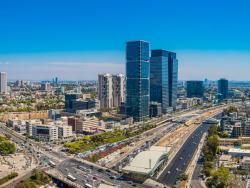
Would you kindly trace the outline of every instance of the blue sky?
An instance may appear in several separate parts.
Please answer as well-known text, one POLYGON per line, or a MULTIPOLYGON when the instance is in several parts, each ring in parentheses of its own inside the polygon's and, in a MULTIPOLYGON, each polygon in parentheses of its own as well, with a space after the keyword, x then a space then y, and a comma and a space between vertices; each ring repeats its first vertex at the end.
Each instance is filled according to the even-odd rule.
POLYGON ((125 41, 140 39, 150 41, 152 48, 164 48, 178 53, 180 72, 179 70, 180 79, 216 79, 223 77, 233 80, 249 80, 250 58, 250 2, 246 0, 187 0, 70 0, 1 0, 0 5, 0 70, 8 72, 10 79, 49 79, 55 76, 64 79, 96 79, 98 73, 107 72, 124 72, 125 59, 124 55, 125 41))

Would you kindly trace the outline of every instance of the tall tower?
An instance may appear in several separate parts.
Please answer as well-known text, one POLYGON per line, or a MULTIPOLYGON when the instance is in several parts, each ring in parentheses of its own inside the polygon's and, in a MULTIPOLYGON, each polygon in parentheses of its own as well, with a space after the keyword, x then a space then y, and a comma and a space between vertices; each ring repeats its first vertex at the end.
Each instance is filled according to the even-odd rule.
POLYGON ((218 93, 222 95, 222 99, 226 99, 228 96, 228 91, 229 85, 228 80, 227 80, 223 78, 223 79, 218 80, 218 93))
POLYGON ((103 109, 115 107, 119 107, 121 104, 121 103, 125 101, 125 76, 122 74, 113 75, 109 74, 99 74, 98 77, 98 97, 100 101, 100 107, 103 109))
POLYGON ((126 104, 126 112, 127 116, 133 117, 135 121, 141 121, 149 116, 150 86, 150 75, 149 52, 149 43, 144 41, 133 41, 127 42, 126 47, 126 104))
POLYGON ((7 73, 5 72, 0 72, 0 93, 3 93, 1 94, 6 93, 7 93, 7 73))
POLYGON ((112 77, 113 85, 112 83, 113 87, 113 105, 114 107, 118 107, 122 104, 121 103, 125 101, 125 76, 122 74, 116 74, 118 75, 113 75, 112 77))
POLYGON ((173 108, 174 109, 176 109, 177 97, 177 93, 178 75, 178 61, 176 57, 176 53, 172 52, 168 52, 168 65, 169 85, 169 106, 173 108))
POLYGON ((158 50, 152 50, 151 52, 150 65, 150 101, 155 102, 161 103, 162 111, 164 113, 166 113, 169 106, 169 86, 168 65, 168 57, 169 53, 165 50, 160 49, 158 50))
POLYGON ((112 108, 113 106, 113 88, 112 75, 110 74, 101 74, 99 75, 98 76, 98 97, 100 101, 100 108, 103 109, 112 108))

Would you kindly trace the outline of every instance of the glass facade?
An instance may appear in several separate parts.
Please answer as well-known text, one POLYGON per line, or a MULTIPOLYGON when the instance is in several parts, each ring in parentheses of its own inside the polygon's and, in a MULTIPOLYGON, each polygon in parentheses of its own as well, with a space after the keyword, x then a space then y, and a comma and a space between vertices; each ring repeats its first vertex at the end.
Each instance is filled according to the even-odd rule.
POLYGON ((164 113, 166 113, 169 106, 169 95, 168 66, 168 52, 164 50, 152 50, 151 52, 150 65, 150 101, 161 103, 162 111, 164 113))
POLYGON ((172 52, 168 52, 168 63, 169 85, 169 106, 172 107, 174 108, 172 109, 176 109, 177 97, 177 93, 178 75, 178 60, 176 58, 176 53, 172 52))
POLYGON ((149 94, 150 90, 149 79, 150 72, 149 57, 149 43, 144 41, 131 41, 126 43, 126 79, 127 77, 126 84, 126 112, 127 116, 133 117, 135 121, 141 121, 145 118, 149 117, 149 94))
POLYGON ((203 81, 187 81, 187 97, 190 98, 194 97, 203 98, 204 94, 204 88, 203 81))
POLYGON ((224 79, 220 79, 218 82, 218 93, 222 95, 222 99, 224 99, 228 98, 228 89, 229 87, 228 80, 224 79))

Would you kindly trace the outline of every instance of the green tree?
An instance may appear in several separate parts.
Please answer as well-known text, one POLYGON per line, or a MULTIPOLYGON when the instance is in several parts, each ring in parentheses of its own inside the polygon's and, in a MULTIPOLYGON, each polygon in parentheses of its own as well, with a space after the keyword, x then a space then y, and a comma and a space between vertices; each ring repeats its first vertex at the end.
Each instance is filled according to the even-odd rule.
POLYGON ((231 180, 231 175, 229 169, 223 166, 222 166, 212 173, 212 177, 208 179, 206 183, 208 187, 222 188, 226 187, 230 184, 231 180))
POLYGON ((212 136, 213 135, 218 135, 218 126, 216 125, 212 125, 208 130, 208 137, 212 136))
POLYGON ((238 112, 238 109, 236 107, 232 106, 230 106, 230 107, 224 110, 223 113, 224 116, 228 116, 229 114, 234 112, 238 112))
POLYGON ((7 138, 3 137, 0 137, 0 154, 3 155, 7 155, 15 153, 16 149, 16 147, 14 143, 10 142, 7 138))

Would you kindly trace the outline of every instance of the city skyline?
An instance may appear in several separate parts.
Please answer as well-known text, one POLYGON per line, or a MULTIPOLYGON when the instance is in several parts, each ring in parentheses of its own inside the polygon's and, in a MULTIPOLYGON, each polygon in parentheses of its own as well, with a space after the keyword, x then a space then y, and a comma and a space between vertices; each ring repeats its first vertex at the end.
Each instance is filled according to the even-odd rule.
POLYGON ((249 80, 248 74, 250 54, 249 37, 250 28, 248 22, 249 2, 241 1, 237 4, 223 0, 219 2, 215 1, 203 2, 196 0, 189 2, 181 2, 182 6, 177 2, 157 0, 158 1, 145 1, 139 0, 135 2, 131 0, 122 3, 111 0, 107 3, 95 0, 90 2, 77 1, 73 3, 66 1, 49 1, 35 2, 28 0, 22 2, 14 1, 1 2, 0 20, 2 27, 0 34, 0 70, 8 73, 10 80, 20 79, 37 80, 45 80, 55 76, 65 80, 96 80, 98 73, 125 73, 125 52, 124 45, 127 40, 143 40, 150 41, 153 49, 160 45, 163 49, 176 52, 181 63, 179 67, 180 80, 201 79, 207 78, 211 80, 217 80, 222 77, 232 80, 249 80), (143 11, 132 11, 138 8, 143 11))

